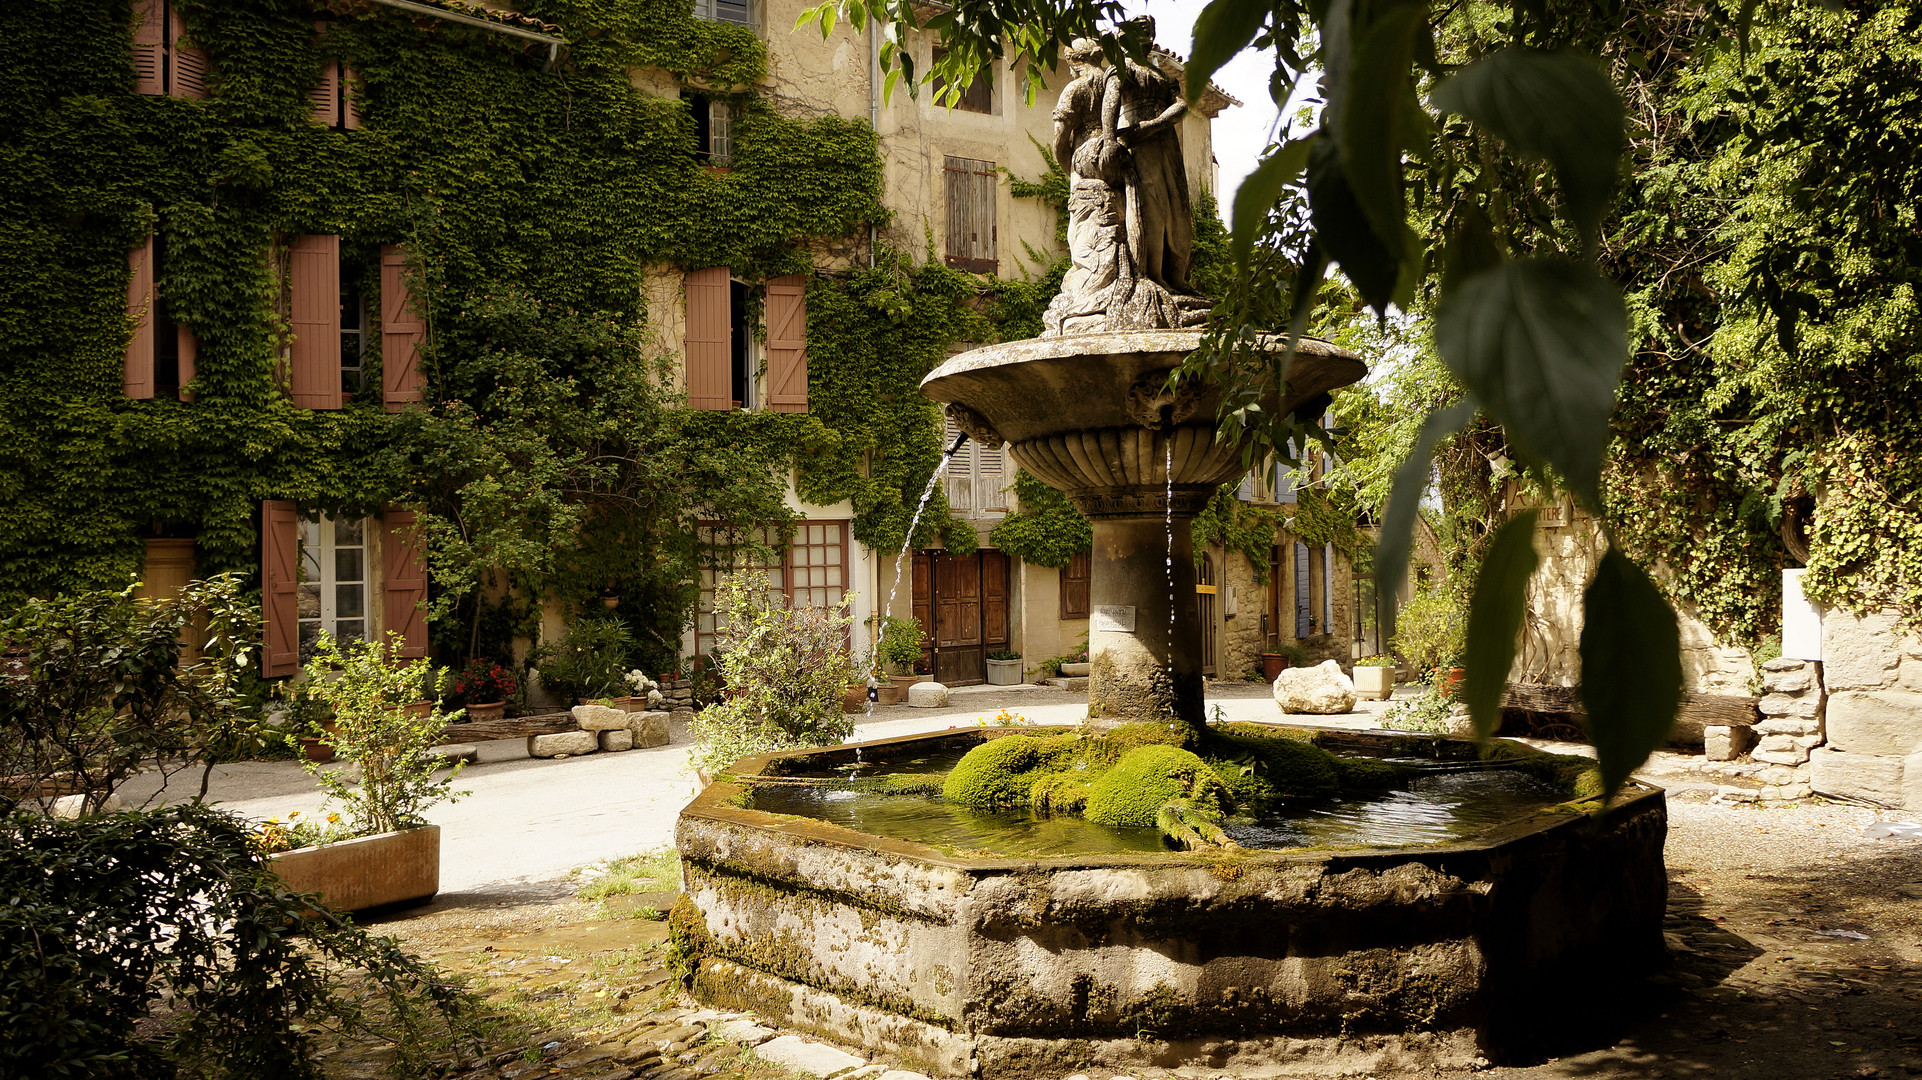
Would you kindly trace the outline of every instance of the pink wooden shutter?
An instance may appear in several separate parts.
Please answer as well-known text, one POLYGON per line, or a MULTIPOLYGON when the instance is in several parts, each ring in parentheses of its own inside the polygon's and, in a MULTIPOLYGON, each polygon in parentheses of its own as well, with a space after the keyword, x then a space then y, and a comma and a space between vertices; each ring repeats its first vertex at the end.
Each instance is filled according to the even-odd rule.
POLYGON ((340 89, 342 105, 342 130, 358 130, 361 124, 358 102, 361 90, 361 82, 352 69, 343 66, 341 70, 340 89))
POLYGON ((179 401, 188 402, 195 400, 195 395, 192 391, 185 389, 197 373, 197 337, 187 325, 176 323, 176 336, 178 365, 179 401))
POLYGON ((299 521, 293 502, 268 499, 262 507, 263 676, 278 677, 296 674, 299 669, 298 610, 299 521))
POLYGON ((176 98, 205 99, 207 92, 210 59, 207 51, 196 45, 182 45, 181 41, 186 35, 186 25, 178 10, 170 6, 168 45, 170 71, 169 92, 176 98))
POLYGON ((339 105, 340 83, 338 62, 330 58, 324 61, 319 82, 308 90, 307 95, 310 103, 312 118, 317 123, 330 127, 336 126, 339 119, 339 105))
POLYGON ((294 336, 291 351, 291 378, 290 395, 295 406, 313 409, 338 409, 342 407, 340 320, 339 243, 338 235, 302 235, 293 244, 290 263, 291 319, 294 336))
POLYGON ((126 299, 128 317, 137 320, 126 349, 123 367, 123 391, 128 398, 151 399, 154 395, 155 322, 153 313, 155 245, 154 238, 150 236, 142 247, 129 250, 128 257, 130 275, 126 299))
POLYGON ((806 324, 805 277, 800 274, 771 279, 767 282, 765 303, 767 362, 770 409, 783 412, 806 412, 808 408, 808 380, 806 346, 806 324))
POLYGON ((166 25, 161 0, 135 0, 132 6, 133 28, 133 61, 135 73, 135 93, 149 95, 162 95, 166 92, 164 80, 164 56, 166 45, 166 25))
POLYGON ((685 345, 689 406, 696 409, 726 411, 732 407, 731 372, 730 271, 725 266, 688 272, 685 279, 687 310, 685 345))
POLYGON ((383 512, 384 611, 384 630, 401 634, 403 641, 399 654, 403 660, 427 657, 427 632, 424 608, 427 590, 427 574, 415 512, 390 508, 383 512))
POLYGON ((382 360, 384 401, 388 411, 395 412, 424 399, 419 361, 419 349, 424 337, 424 327, 409 291, 405 275, 405 251, 398 245, 385 245, 381 253, 382 360))

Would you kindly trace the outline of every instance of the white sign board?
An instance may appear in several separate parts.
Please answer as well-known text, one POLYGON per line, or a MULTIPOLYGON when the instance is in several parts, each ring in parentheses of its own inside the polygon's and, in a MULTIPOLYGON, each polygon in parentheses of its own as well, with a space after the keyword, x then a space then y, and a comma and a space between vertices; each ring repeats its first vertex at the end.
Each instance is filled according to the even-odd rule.
POLYGON ((1782 571, 1782 656, 1787 658, 1817 661, 1822 660, 1822 609, 1804 596, 1802 588, 1803 569, 1787 569, 1782 571))
POLYGON ((1135 633, 1136 617, 1136 608, 1131 605, 1100 605, 1093 608, 1090 620, 1090 629, 1096 631, 1127 633, 1135 633))

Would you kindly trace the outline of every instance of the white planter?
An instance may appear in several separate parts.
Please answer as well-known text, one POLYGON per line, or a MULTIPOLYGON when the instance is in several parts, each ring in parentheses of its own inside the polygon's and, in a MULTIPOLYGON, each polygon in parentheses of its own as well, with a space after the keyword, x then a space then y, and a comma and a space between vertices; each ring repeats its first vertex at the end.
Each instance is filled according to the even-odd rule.
POLYGON ((1358 698, 1374 700, 1387 700, 1392 694, 1395 683, 1396 668, 1388 667, 1356 666, 1353 670, 1353 683, 1358 698))
POLYGON ((991 685, 1019 685, 1022 681, 1023 673, 1022 660, 1018 658, 1011 660, 1002 660, 990 659, 986 660, 986 682, 991 685))
POLYGON ((397 903, 430 899, 438 892, 440 841, 440 826, 429 825, 418 828, 379 834, 270 855, 268 863, 290 892, 317 892, 329 908, 346 913, 397 903))
POLYGON ((1061 676, 1066 677, 1088 677, 1091 672, 1091 662, 1084 662, 1080 663, 1063 663, 1060 668, 1061 676))

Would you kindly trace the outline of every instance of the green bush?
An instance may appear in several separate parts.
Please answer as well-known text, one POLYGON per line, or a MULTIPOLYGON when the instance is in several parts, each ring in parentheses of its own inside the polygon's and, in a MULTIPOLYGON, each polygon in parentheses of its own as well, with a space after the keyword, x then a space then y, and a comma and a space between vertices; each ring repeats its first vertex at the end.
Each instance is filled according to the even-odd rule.
POLYGON ((981 807, 1027 805, 1036 782, 1044 774, 1061 770, 1069 761, 1075 743, 1081 741, 1074 736, 1007 736, 986 741, 968 752, 949 773, 942 790, 944 799, 963 805, 981 807))
POLYGON ((884 622, 882 636, 876 647, 877 657, 892 671, 904 673, 912 670, 915 663, 921 658, 923 633, 919 623, 912 619, 889 617, 884 622))
POLYGON ((626 677, 634 647, 633 639, 624 624, 608 618, 584 617, 572 622, 562 640, 541 647, 536 656, 536 667, 543 685, 566 698, 596 698, 627 695, 626 677))
POLYGON ((1134 748, 1092 784, 1084 816, 1091 822, 1156 828, 1161 807, 1177 800, 1186 800, 1196 809, 1219 814, 1228 798, 1228 790, 1212 768, 1194 753, 1173 746, 1155 745, 1134 748))
POLYGON ((23 813, 0 819, 0 998, 0 1078, 317 1078, 316 1042, 324 1031, 378 1039, 395 1047, 397 1074, 423 1075, 428 1058, 444 1053, 447 1037, 470 1031, 469 1003, 448 977, 384 939, 316 910, 311 898, 288 894, 251 848, 244 821, 195 803, 155 812, 89 816, 70 821, 23 813))
POLYGON ((1467 614, 1462 599, 1451 592, 1443 590, 1423 593, 1402 607, 1396 618, 1396 631, 1391 643, 1394 650, 1407 659, 1419 673, 1436 668, 1459 666, 1458 662, 1466 644, 1467 614))

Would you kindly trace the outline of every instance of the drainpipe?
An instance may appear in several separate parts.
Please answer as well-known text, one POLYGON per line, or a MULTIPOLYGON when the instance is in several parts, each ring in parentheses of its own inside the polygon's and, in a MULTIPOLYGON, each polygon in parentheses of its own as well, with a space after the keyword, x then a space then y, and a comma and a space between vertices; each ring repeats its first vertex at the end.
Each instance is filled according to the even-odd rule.
MULTIPOLYGON (((880 65, 878 55, 878 19, 870 15, 868 21, 868 36, 870 67, 870 117, 871 125, 879 140, 880 84, 880 65)), ((874 222, 868 224, 869 244, 869 265, 871 269, 877 265, 877 229, 874 222)))

